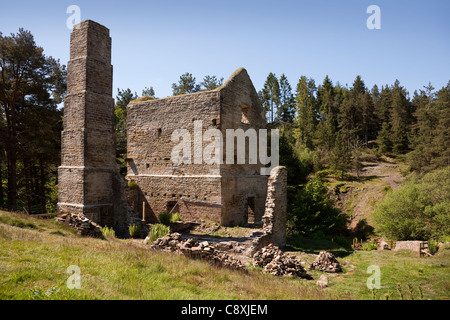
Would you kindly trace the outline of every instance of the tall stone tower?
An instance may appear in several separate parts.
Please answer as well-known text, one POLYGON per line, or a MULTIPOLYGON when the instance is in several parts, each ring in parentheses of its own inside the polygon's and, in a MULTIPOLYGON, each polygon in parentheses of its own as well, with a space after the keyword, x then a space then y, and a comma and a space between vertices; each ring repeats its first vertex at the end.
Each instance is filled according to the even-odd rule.
POLYGON ((64 130, 62 134, 62 164, 59 168, 59 210, 82 213, 88 218, 99 224, 112 226, 118 222, 114 220, 114 202, 115 192, 113 186, 118 170, 115 158, 114 114, 114 101, 112 97, 112 83, 113 69, 111 63, 111 39, 107 28, 93 21, 87 20, 75 26, 71 35, 70 52, 70 60, 68 64, 67 91, 64 108, 64 130))

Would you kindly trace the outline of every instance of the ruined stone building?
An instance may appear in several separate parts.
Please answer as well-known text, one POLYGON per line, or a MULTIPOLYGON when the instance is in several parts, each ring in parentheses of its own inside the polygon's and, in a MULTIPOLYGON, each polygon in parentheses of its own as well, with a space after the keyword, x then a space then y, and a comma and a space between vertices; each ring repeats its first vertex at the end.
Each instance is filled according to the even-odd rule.
MULTIPOLYGON (((267 177, 260 174, 261 164, 248 164, 248 154, 245 164, 237 164, 237 150, 235 146, 233 164, 227 164, 225 160, 229 150, 223 148, 223 163, 208 164, 204 162, 196 163, 191 159, 190 164, 173 164, 171 153, 175 145, 171 138, 174 131, 178 129, 187 129, 192 135, 192 158, 196 157, 195 152, 202 152, 203 148, 196 150, 194 144, 194 133, 205 135, 208 129, 217 128, 221 131, 226 146, 226 129, 241 129, 245 131, 249 128, 260 129, 265 127, 265 116, 256 92, 245 69, 238 69, 224 85, 215 90, 140 102, 132 103, 127 108, 128 148, 128 170, 127 179, 136 182, 141 192, 134 201, 141 204, 144 200, 151 215, 174 210, 180 213, 183 219, 191 220, 208 219, 219 222, 223 225, 241 225, 252 220, 261 220, 264 211, 267 188, 267 177), (200 131, 195 132, 195 125, 201 123, 200 131)), ((201 136, 200 141, 204 141, 203 147, 207 144, 201 136)), ((249 150, 247 141, 246 152, 249 150)))
MULTIPOLYGON (((245 165, 235 161, 231 164, 220 161, 212 164, 194 160, 204 150, 194 145, 195 134, 207 135, 209 129, 218 129, 223 135, 223 145, 226 145, 226 129, 258 130, 265 127, 265 115, 254 87, 245 69, 238 69, 225 84, 215 90, 158 99, 141 99, 131 102, 127 109, 128 170, 126 178, 132 188, 127 188, 119 172, 115 157, 114 116, 114 102, 112 94, 111 40, 108 29, 92 21, 85 21, 75 27, 71 37, 70 60, 68 64, 68 86, 64 112, 64 130, 62 134, 62 164, 59 170, 59 206, 62 211, 73 211, 82 213, 99 224, 113 226, 116 230, 126 228, 129 221, 130 208, 141 214, 145 210, 147 222, 155 222, 159 213, 167 211, 179 212, 183 220, 207 219, 229 226, 245 224, 249 221, 260 221, 264 213, 267 190, 267 176, 260 173, 261 163, 248 164, 249 142, 246 143, 245 165), (172 152, 177 143, 173 141, 172 134, 180 129, 186 129, 192 136, 192 160, 179 163, 172 161, 172 152), (195 131, 200 123, 200 131, 195 131)), ((237 148, 231 150, 224 148, 221 156, 226 159, 228 153, 234 151, 234 157, 238 159, 237 148)))

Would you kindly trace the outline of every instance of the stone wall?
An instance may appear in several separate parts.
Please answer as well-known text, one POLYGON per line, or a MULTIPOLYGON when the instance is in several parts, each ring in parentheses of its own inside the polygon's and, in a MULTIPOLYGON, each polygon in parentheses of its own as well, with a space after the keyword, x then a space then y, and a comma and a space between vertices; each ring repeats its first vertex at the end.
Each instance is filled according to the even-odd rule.
MULTIPOLYGON (((254 214, 253 221, 261 221, 265 208, 265 202, 267 191, 267 176, 260 175, 260 170, 263 166, 258 159, 256 164, 249 164, 249 152, 250 138, 246 138, 245 159, 245 164, 239 164, 237 160, 237 139, 235 139, 234 148, 234 164, 228 164, 221 166, 223 200, 226 205, 226 215, 224 215, 222 223, 225 225, 239 225, 244 224, 249 220, 249 214, 254 214)), ((266 120, 264 111, 259 101, 256 91, 246 70, 242 68, 237 70, 223 86, 220 91, 221 93, 221 128, 224 139, 224 146, 227 145, 226 129, 242 129, 245 133, 250 129, 256 130, 259 142, 259 129, 265 129, 266 120)), ((224 161, 227 157, 228 147, 224 149, 224 161)))
POLYGON ((116 175, 118 171, 115 154, 114 117, 114 101, 112 97, 112 83, 113 71, 111 63, 111 39, 107 28, 95 22, 88 20, 75 26, 71 35, 70 52, 70 60, 68 64, 67 89, 64 112, 64 130, 62 134, 62 163, 59 169, 59 210, 81 213, 91 220, 102 225, 116 226, 116 229, 125 229, 126 209, 115 205, 118 196, 114 189, 114 185, 119 183, 116 175))
POLYGON ((127 179, 136 182, 136 188, 125 195, 126 183, 119 175, 115 155, 114 116, 114 102, 112 95, 111 39, 107 28, 95 22, 87 20, 75 26, 71 38, 70 60, 68 64, 67 95, 65 99, 64 118, 64 130, 62 134, 62 164, 59 169, 59 206, 62 211, 75 211, 101 225, 113 226, 117 234, 119 229, 125 230, 129 221, 139 219, 128 206, 128 202, 140 215, 145 207, 148 222, 156 222, 158 213, 173 210, 180 213, 184 220, 210 219, 228 226, 238 225, 261 220, 264 214, 267 190, 267 177, 260 174, 263 167, 258 158, 256 163, 249 163, 250 145, 258 150, 258 136, 250 144, 249 137, 245 142, 246 148, 238 155, 237 140, 231 150, 227 150, 227 129, 246 131, 253 128, 259 135, 259 129, 265 128, 265 113, 259 101, 257 93, 245 69, 238 69, 225 84, 215 90, 159 99, 139 99, 128 106, 127 130, 128 144, 128 166, 127 179), (205 146, 211 143, 211 139, 204 139, 200 146, 193 143, 196 136, 202 136, 212 128, 219 129, 222 134, 222 153, 217 162, 212 164, 201 160, 205 146), (178 142, 172 142, 172 134, 179 129, 186 129, 190 139, 191 163, 174 163, 172 152, 178 142), (228 156, 233 159, 232 164, 226 162, 228 156), (243 153, 244 163, 238 163, 243 153))
POLYGON ((272 170, 268 182, 267 196, 266 200, 265 211, 263 218, 263 235, 253 241, 250 251, 251 254, 270 244, 272 244, 280 248, 285 247, 286 243, 287 204, 287 167, 279 166, 272 170))
POLYGON ((426 242, 424 241, 396 241, 395 249, 393 250, 410 250, 419 253, 420 251, 421 245, 422 245, 426 242))
POLYGON ((221 201, 219 165, 199 164, 194 164, 194 121, 202 121, 202 134, 210 128, 215 127, 214 122, 219 120, 219 95, 216 91, 189 95, 178 96, 130 104, 127 111, 128 143, 128 168, 127 179, 135 181, 139 190, 132 201, 138 203, 138 210, 142 213, 142 203, 146 202, 146 214, 149 221, 154 221, 159 213, 171 210, 175 204, 180 203, 180 207, 175 209, 184 220, 195 220, 201 218, 209 217, 215 220, 221 217, 221 201), (187 129, 191 134, 191 164, 176 165, 172 160, 172 150, 177 143, 172 142, 172 133, 179 129, 187 129))
MULTIPOLYGON (((265 125, 264 113, 258 99, 257 94, 245 69, 239 69, 222 87, 211 91, 144 101, 139 100, 130 103, 127 109, 128 145, 127 157, 128 161, 127 179, 135 181, 139 190, 131 201, 142 212, 142 203, 146 203, 146 212, 150 221, 155 220, 159 213, 171 210, 176 203, 175 212, 180 212, 182 219, 187 220, 209 219, 225 225, 241 225, 247 223, 251 214, 253 220, 261 220, 264 210, 264 205, 267 187, 267 177, 260 175, 261 164, 227 164, 225 147, 222 163, 209 164, 204 161, 197 161, 202 155, 204 147, 211 143, 211 139, 204 139, 201 145, 193 143, 197 135, 204 136, 208 129, 215 128, 221 130, 224 147, 226 144, 226 129, 253 129, 258 130, 265 125), (173 162, 172 151, 179 141, 172 142, 172 134, 179 129, 186 129, 189 134, 191 155, 187 160, 191 162, 178 164, 173 162), (246 117, 243 122, 243 106, 245 106, 246 117)), ((248 143, 245 152, 248 163, 248 143)))

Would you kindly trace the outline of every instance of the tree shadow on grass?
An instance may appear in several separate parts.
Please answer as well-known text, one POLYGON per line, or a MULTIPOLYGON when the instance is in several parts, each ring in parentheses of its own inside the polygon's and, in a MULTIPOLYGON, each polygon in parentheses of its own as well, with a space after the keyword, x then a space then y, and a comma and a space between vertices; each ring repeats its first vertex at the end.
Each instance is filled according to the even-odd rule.
POLYGON ((331 236, 322 239, 308 238, 298 235, 292 235, 288 237, 287 242, 286 251, 301 251, 310 254, 318 254, 322 251, 326 251, 330 252, 337 257, 343 258, 353 253, 352 244, 352 238, 348 238, 340 236, 333 237, 331 236))

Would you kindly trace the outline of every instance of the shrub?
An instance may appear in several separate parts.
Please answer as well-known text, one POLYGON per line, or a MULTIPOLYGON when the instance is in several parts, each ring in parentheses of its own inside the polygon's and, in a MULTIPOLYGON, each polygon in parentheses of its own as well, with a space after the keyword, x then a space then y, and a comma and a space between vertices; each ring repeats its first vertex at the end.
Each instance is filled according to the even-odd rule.
POLYGON ((112 227, 110 228, 106 226, 104 227, 102 227, 101 230, 104 237, 111 236, 109 237, 114 237, 116 236, 115 233, 114 229, 112 227))
POLYGON ((174 214, 173 214, 170 221, 172 222, 170 223, 174 223, 177 222, 181 220, 181 217, 179 213, 177 212, 174 214))
POLYGON ((168 226, 161 224, 153 224, 155 225, 151 225, 150 230, 148 236, 149 237, 151 241, 155 241, 157 239, 161 238, 170 233, 170 229, 168 226))
POLYGON ((434 255, 438 251, 439 247, 439 242, 435 240, 429 240, 427 241, 428 245, 428 249, 430 253, 434 255))
POLYGON ((164 212, 160 214, 159 213, 158 218, 161 224, 168 226, 172 223, 176 222, 181 220, 181 217, 179 213, 172 214, 168 212, 164 212))
POLYGON ((376 209, 373 216, 376 224, 377 230, 382 233, 385 237, 395 240, 416 240, 439 239, 444 238, 450 234, 450 186, 447 181, 450 181, 450 166, 445 169, 437 170, 429 173, 421 178, 415 176, 405 181, 402 187, 387 193, 385 198, 376 209))
POLYGON ((293 200, 289 203, 288 212, 288 224, 290 233, 296 233, 303 236, 322 235, 331 235, 337 233, 345 228, 345 218, 335 206, 329 195, 326 187, 319 178, 313 178, 301 189, 297 191, 293 200))
POLYGON ((128 182, 128 186, 130 189, 134 189, 138 187, 137 183, 135 182, 137 181, 131 180, 129 181, 128 182))
POLYGON ((377 246, 376 242, 372 240, 373 241, 367 242, 362 244, 362 250, 367 251, 377 250, 377 246))
POLYGON ((141 225, 139 224, 135 224, 137 225, 129 225, 129 229, 130 237, 133 238, 139 238, 141 235, 141 225))
POLYGON ((171 213, 167 212, 163 212, 158 215, 159 222, 164 225, 168 226, 171 222, 171 213))

